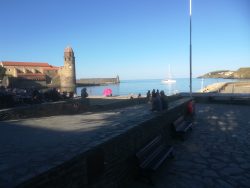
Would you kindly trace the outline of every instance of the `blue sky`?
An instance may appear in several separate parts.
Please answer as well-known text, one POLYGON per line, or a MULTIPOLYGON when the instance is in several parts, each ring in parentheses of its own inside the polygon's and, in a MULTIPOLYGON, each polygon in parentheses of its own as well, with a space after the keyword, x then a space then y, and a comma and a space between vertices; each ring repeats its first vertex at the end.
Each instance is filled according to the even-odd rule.
MULTIPOLYGON (((63 66, 63 49, 69 45, 74 49, 76 60, 76 66, 77 78, 104 77, 112 77, 118 75, 123 79, 165 78, 168 72, 168 65, 171 64, 171 71, 174 77, 189 77, 189 0, 66 0, 0 0, 1 13, 0 46, 0 61, 22 61, 45 62, 57 66, 63 66)), ((192 0, 192 21, 193 73, 193 77, 215 70, 236 70, 241 67, 250 67, 250 0, 192 0)))

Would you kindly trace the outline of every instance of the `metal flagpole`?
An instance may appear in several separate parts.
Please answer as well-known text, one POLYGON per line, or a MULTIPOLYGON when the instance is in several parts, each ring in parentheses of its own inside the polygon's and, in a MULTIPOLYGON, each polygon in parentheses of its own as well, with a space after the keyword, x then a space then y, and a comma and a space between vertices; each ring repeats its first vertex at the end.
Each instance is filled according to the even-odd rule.
POLYGON ((191 20, 192 14, 192 0, 190 0, 190 97, 192 97, 192 21, 191 23, 192 18, 191 20))
POLYGON ((190 0, 190 97, 192 97, 192 24, 191 20, 192 14, 192 0, 190 0))

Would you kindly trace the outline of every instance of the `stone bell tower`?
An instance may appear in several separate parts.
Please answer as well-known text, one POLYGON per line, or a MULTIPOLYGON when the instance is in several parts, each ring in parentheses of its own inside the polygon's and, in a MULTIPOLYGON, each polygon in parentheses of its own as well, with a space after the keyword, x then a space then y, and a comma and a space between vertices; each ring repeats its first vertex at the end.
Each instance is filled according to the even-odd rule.
POLYGON ((75 58, 73 50, 71 47, 66 47, 64 51, 64 65, 65 66, 61 67, 60 73, 61 87, 61 91, 64 92, 71 92, 75 93, 76 91, 76 82, 75 65, 75 58))

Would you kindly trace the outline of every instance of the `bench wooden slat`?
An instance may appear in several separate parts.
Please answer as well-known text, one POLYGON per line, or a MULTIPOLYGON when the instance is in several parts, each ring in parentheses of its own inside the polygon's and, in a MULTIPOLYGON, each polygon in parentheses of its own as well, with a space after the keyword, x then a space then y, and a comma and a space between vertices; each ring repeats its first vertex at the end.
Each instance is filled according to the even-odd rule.
POLYGON ((181 136, 182 138, 183 140, 185 135, 190 129, 191 131, 192 127, 193 123, 189 121, 187 121, 185 120, 183 115, 180 116, 173 122, 171 126, 172 126, 172 129, 176 137, 177 136, 181 136))
POLYGON ((189 129, 191 129, 193 124, 191 123, 193 122, 187 122, 187 124, 184 130, 185 130, 186 133, 189 129))
POLYGON ((156 150, 152 152, 146 159, 146 160, 143 161, 140 166, 142 168, 150 168, 153 166, 151 165, 150 164, 155 161, 153 160, 156 159, 158 155, 162 152, 163 148, 164 147, 160 146, 159 147, 155 149, 156 150))
POLYGON ((136 157, 140 160, 142 160, 149 155, 149 152, 150 154, 152 149, 154 149, 152 148, 159 144, 160 140, 161 140, 161 136, 158 136, 151 141, 143 148, 138 152, 137 151, 136 157))
MULTIPOLYGON (((164 144, 162 139, 163 139, 161 135, 160 135, 156 137, 140 150, 136 153, 136 157, 138 161, 140 169, 143 171, 147 172, 151 172, 157 170, 169 156, 173 157, 173 148, 172 146, 168 146, 164 144)), ((149 181, 152 182, 149 175, 149 181)))
POLYGON ((166 148, 164 148, 164 149, 162 153, 163 153, 163 157, 157 162, 159 163, 156 163, 154 167, 151 169, 156 170, 160 167, 160 166, 173 152, 173 148, 174 147, 170 146, 166 148))
POLYGON ((174 125, 177 125, 183 122, 184 121, 184 117, 182 116, 181 116, 174 121, 174 125))

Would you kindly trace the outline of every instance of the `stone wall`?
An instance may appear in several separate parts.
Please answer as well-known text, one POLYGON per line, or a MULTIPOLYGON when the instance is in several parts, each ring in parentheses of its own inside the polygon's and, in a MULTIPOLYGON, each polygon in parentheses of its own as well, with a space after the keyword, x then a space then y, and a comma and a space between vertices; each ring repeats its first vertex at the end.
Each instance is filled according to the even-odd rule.
POLYGON ((162 113, 156 113, 151 119, 138 124, 125 132, 108 139, 102 143, 97 144, 96 147, 79 155, 68 161, 24 183, 18 186, 23 188, 34 187, 46 187, 50 188, 61 187, 82 187, 95 188, 106 187, 104 188, 124 187, 126 183, 133 179, 137 172, 137 167, 135 157, 135 153, 140 149, 148 142, 158 134, 162 134, 165 142, 171 144, 170 131, 170 124, 181 114, 186 114, 187 110, 187 103, 191 100, 188 98, 184 99, 180 99, 170 105, 169 110, 162 113))
POLYGON ((25 89, 32 88, 43 88, 47 86, 46 81, 44 80, 31 80, 22 78, 10 77, 6 77, 4 82, 3 85, 7 87, 7 86, 13 88, 21 88, 25 89), (7 79, 9 80, 6 80, 7 79))
POLYGON ((77 99, 72 99, 64 101, 52 102, 40 104, 35 104, 27 106, 18 107, 0 110, 0 121, 3 120, 17 119, 24 118, 39 117, 59 115, 74 114, 80 113, 88 111, 99 111, 112 109, 117 108, 119 108, 146 102, 145 98, 136 99, 130 100, 132 99, 115 99, 110 102, 109 101, 105 103, 105 99, 84 99, 79 98, 77 99), (101 104, 100 100, 104 101, 101 104))

